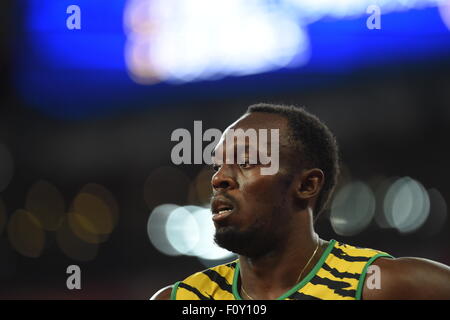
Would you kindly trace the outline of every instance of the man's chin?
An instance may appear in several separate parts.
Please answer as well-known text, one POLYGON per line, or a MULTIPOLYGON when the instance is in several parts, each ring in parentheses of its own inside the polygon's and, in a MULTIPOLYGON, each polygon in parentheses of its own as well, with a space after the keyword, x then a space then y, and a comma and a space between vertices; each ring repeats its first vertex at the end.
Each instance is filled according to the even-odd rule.
POLYGON ((231 226, 218 226, 214 235, 214 240, 217 245, 227 250, 237 253, 236 250, 237 245, 238 247, 238 242, 239 242, 236 237, 237 237, 238 232, 236 228, 231 226))
POLYGON ((216 228, 216 232, 214 238, 215 243, 219 246, 223 248, 239 255, 250 257, 258 257, 264 255, 270 248, 269 243, 267 237, 261 237, 261 233, 256 230, 240 231, 236 227, 230 226, 216 228))

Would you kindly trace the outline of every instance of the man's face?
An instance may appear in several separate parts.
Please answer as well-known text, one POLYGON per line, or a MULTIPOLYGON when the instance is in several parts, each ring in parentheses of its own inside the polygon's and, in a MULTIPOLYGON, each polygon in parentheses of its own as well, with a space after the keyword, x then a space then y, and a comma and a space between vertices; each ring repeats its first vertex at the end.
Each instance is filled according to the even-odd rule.
POLYGON ((292 175, 288 161, 292 157, 288 142, 288 126, 287 119, 278 115, 266 113, 251 113, 244 116, 227 128, 215 150, 213 162, 216 172, 212 178, 213 196, 211 204, 213 219, 216 228, 215 241, 221 246, 229 250, 245 256, 254 257, 260 256, 276 249, 289 230, 292 208, 292 175), (229 130, 241 129, 246 130, 251 128, 256 130, 263 129, 279 129, 279 141, 273 141, 269 138, 266 146, 254 145, 246 145, 243 157, 245 160, 253 147, 258 153, 262 147, 271 150, 271 144, 279 142, 279 170, 270 176, 261 174, 262 163, 251 164, 247 163, 237 164, 238 153, 238 144, 244 142, 235 140, 230 143, 224 138, 229 130), (234 153, 234 159, 218 163, 217 158, 226 159, 230 153, 234 153))

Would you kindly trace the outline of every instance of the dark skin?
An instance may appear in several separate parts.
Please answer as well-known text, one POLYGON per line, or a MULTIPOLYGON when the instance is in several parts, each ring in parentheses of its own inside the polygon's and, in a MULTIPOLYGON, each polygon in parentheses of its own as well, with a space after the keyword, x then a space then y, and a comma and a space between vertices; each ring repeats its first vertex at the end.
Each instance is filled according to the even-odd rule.
MULTIPOLYGON (((225 195, 234 201, 238 209, 225 219, 215 223, 217 233, 231 228, 239 232, 244 232, 257 223, 260 233, 270 237, 272 245, 265 251, 259 251, 253 256, 239 254, 241 269, 239 286, 241 297, 245 299, 257 299, 266 300, 275 299, 290 289, 310 272, 320 258, 329 243, 318 237, 313 228, 313 210, 325 178, 323 171, 317 168, 299 167, 288 138, 290 130, 286 119, 278 115, 266 113, 254 113, 245 115, 226 129, 280 129, 279 171, 272 175, 261 175, 262 164, 249 164, 225 163, 216 166, 216 172, 212 178, 213 196, 219 198, 225 195), (278 217, 275 224, 273 218, 278 217)), ((379 258, 372 264, 379 267, 381 272, 381 289, 370 289, 366 280, 362 296, 364 300, 389 299, 450 299, 450 267, 430 260, 415 258, 401 258, 395 259, 379 258)), ((151 298, 157 300, 169 300, 172 289, 170 286, 160 290, 151 298)), ((226 155, 228 149, 236 146, 227 146, 224 140, 220 141, 215 151, 226 155)))

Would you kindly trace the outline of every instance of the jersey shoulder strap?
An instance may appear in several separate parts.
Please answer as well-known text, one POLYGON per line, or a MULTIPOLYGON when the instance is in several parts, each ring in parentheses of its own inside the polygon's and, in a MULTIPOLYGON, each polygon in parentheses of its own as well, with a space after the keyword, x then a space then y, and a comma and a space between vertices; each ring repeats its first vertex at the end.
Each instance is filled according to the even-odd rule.
POLYGON ((172 291, 171 300, 234 300, 232 289, 232 283, 236 266, 238 259, 229 263, 220 265, 198 272, 175 284, 172 291))
MULTIPOLYGON (((381 257, 385 257, 392 258, 392 256, 382 251, 366 248, 362 248, 335 241, 331 241, 334 242, 327 255, 323 257, 322 262, 317 265, 316 272, 309 275, 307 281, 291 298, 306 299, 322 299, 345 300, 357 300, 361 299, 363 286, 370 267, 375 260, 381 257)), ((378 270, 374 270, 374 273, 378 270)))

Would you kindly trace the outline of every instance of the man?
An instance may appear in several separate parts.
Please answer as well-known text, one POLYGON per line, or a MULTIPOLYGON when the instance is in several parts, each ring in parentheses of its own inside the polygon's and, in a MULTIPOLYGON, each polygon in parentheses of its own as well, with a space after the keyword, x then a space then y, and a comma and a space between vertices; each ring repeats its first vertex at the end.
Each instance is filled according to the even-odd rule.
MULTIPOLYGON (((211 205, 216 232, 215 239, 217 244, 238 254, 238 260, 199 272, 156 293, 151 299, 251 299, 434 299, 450 299, 450 268, 443 264, 420 258, 393 258, 389 254, 375 250, 355 247, 334 241, 326 241, 319 238, 313 228, 314 219, 323 211, 334 189, 339 172, 338 148, 333 135, 320 120, 303 109, 290 106, 259 104, 248 107, 248 112, 227 128, 215 150, 215 173, 212 178, 213 195, 211 205), (279 142, 279 170, 273 175, 262 175, 260 169, 268 164, 231 161, 217 162, 218 155, 226 155, 237 147, 224 138, 229 131, 234 129, 279 130, 279 141, 268 141, 268 145, 279 142), (366 275, 370 266, 379 273, 379 283, 374 285, 366 275)), ((251 148, 245 147, 245 158, 251 148)))

